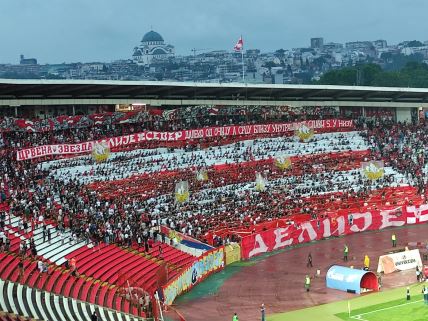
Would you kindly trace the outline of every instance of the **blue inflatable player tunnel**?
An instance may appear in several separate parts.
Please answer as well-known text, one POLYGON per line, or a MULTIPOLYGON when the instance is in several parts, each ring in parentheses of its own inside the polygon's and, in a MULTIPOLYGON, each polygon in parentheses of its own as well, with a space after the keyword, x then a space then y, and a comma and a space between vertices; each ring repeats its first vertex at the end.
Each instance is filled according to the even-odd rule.
POLYGON ((376 274, 372 272, 363 270, 355 269, 350 268, 336 265, 333 265, 328 271, 326 277, 326 286, 329 288, 336 289, 344 291, 351 293, 358 293, 358 294, 371 291, 378 291, 378 280, 376 274))

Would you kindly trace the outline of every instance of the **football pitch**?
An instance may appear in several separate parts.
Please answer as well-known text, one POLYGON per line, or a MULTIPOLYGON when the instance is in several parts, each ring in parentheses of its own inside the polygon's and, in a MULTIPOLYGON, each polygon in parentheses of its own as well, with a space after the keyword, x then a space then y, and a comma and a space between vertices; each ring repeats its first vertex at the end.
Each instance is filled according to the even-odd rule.
POLYGON ((411 296, 411 300, 406 300, 406 287, 404 287, 377 293, 358 296, 348 301, 343 301, 326 304, 310 308, 283 313, 268 315, 267 321, 289 321, 306 320, 329 321, 338 321, 342 320, 349 321, 417 321, 428 320, 428 306, 424 302, 422 292, 421 294, 423 284, 415 284, 410 286, 411 296))
POLYGON ((349 317, 349 312, 336 314, 340 319, 348 321, 349 320, 356 321, 354 320, 367 321, 382 321, 386 320, 397 321, 406 321, 428 320, 428 307, 418 295, 417 298, 409 301, 402 299, 393 301, 383 304, 371 306, 353 311, 351 311, 351 315, 349 317))

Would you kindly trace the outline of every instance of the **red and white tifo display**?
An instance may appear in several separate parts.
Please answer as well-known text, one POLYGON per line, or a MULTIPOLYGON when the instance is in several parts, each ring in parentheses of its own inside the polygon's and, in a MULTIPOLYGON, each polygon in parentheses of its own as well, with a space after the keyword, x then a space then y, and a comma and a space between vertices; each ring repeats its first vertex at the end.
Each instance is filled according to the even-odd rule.
POLYGON ((297 227, 292 225, 274 228, 247 236, 243 237, 241 245, 241 253, 242 257, 247 259, 260 254, 272 251, 290 246, 334 236, 339 236, 371 230, 381 230, 390 227, 397 227, 406 225, 426 223, 428 220, 428 204, 423 204, 419 206, 409 206, 387 207, 377 210, 339 215, 333 218, 326 218, 322 220, 312 220, 301 224, 297 227), (352 215, 352 224, 350 224, 350 215, 352 215))

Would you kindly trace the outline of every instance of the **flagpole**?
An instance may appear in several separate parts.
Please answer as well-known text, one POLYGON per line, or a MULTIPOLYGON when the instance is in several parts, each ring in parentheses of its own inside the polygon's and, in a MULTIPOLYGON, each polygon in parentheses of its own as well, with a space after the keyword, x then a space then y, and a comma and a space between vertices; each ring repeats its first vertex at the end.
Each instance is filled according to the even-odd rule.
MULTIPOLYGON (((245 73, 244 58, 244 46, 242 46, 241 51, 242 68, 242 78, 244 84, 245 82, 245 73)), ((241 38, 242 40, 242 36, 241 34, 241 38)))
POLYGON ((244 55, 244 46, 243 42, 242 35, 241 35, 238 41, 235 45, 234 48, 235 52, 241 52, 242 73, 242 80, 244 84, 245 82, 245 72, 244 55))
POLYGON ((245 82, 245 72, 244 57, 244 51, 243 48, 241 52, 242 66, 242 78, 244 84, 245 82))

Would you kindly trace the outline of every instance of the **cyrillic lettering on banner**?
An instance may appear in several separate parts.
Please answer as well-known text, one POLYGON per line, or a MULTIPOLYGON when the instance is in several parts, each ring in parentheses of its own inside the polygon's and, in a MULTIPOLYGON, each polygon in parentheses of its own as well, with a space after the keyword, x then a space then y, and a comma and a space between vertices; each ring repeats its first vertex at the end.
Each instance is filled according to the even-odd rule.
POLYGON ((381 210, 380 213, 382 219, 380 228, 378 229, 381 229, 389 227, 394 227, 403 226, 405 223, 405 219, 403 219, 402 207, 398 207, 398 208, 390 210, 381 210))
POLYGON ((255 236, 254 247, 249 253, 248 257, 250 258, 255 255, 267 252, 268 250, 268 248, 265 243, 261 235, 260 234, 256 234, 255 236))
POLYGON ((317 237, 317 233, 310 222, 306 222, 302 224, 301 225, 301 232, 298 238, 299 243, 308 242, 316 239, 317 237), (309 239, 305 239, 304 235, 306 231, 307 234, 309 239))
POLYGON ((339 236, 344 234, 345 232, 345 218, 344 216, 340 216, 336 218, 337 225, 335 229, 336 230, 331 231, 331 222, 329 218, 323 220, 323 225, 324 229, 323 238, 326 238, 331 236, 332 235, 339 236))
POLYGON ((366 230, 371 226, 372 222, 372 215, 370 212, 367 212, 363 213, 352 213, 353 217, 353 223, 350 229, 353 232, 361 232, 366 230), (364 223, 363 225, 360 229, 358 226, 358 224, 361 220, 362 218, 364 223))
POLYGON ((285 228, 279 228, 275 229, 274 233, 275 235, 275 244, 274 249, 282 248, 288 246, 292 244, 293 240, 294 239, 290 237, 289 228, 289 227, 285 228))
MULTIPOLYGON (((333 119, 328 120, 322 120, 302 122, 296 122, 276 124, 231 126, 212 127, 200 129, 185 130, 173 132, 156 132, 148 131, 125 136, 113 137, 107 139, 109 148, 124 146, 143 141, 161 140, 162 141, 176 141, 190 139, 198 139, 206 137, 243 135, 267 133, 272 133, 285 132, 295 130, 305 123, 310 128, 339 127, 353 127, 352 121, 348 121, 333 119), (334 126, 328 126, 325 124, 331 124, 334 126)), ((57 150, 53 152, 49 152, 39 148, 29 148, 25 150, 17 151, 17 159, 20 160, 36 158, 47 155, 62 154, 69 154, 85 152, 91 152, 90 144, 95 142, 83 142, 83 143, 72 145, 75 147, 70 147, 70 145, 57 145, 57 150)))
POLYGON ((407 224, 413 224, 427 222, 428 220, 428 204, 423 204, 416 208, 416 206, 407 206, 406 208, 407 216, 406 218, 407 224))

